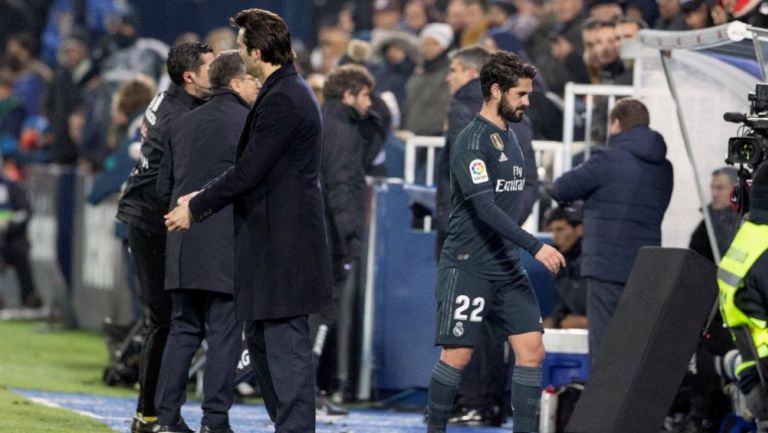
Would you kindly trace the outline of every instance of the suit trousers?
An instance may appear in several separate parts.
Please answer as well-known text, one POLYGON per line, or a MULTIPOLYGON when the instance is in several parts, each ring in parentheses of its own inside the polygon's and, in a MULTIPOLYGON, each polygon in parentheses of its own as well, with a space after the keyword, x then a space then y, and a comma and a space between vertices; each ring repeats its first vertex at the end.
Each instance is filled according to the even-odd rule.
POLYGON ((157 413, 160 425, 169 426, 177 425, 181 419, 181 408, 186 401, 187 387, 190 366, 194 355, 205 337, 208 346, 204 371, 203 396, 202 408, 203 415, 201 424, 215 430, 229 428, 228 412, 234 402, 234 379, 238 361, 242 328, 236 318, 235 305, 233 295, 197 289, 187 290, 179 289, 171 291, 173 306, 170 332, 165 348, 157 391, 156 401, 157 413))
POLYGON ((129 225, 128 234, 129 245, 139 283, 139 295, 144 308, 144 343, 142 348, 139 369, 139 377, 140 391, 137 406, 137 412, 150 417, 156 415, 154 402, 163 353, 169 331, 172 306, 170 294, 164 290, 165 270, 165 249, 166 235, 151 232, 129 225))
POLYGON ((252 364, 269 416, 274 423, 276 433, 315 433, 314 367, 307 315, 283 319, 246 322, 245 327, 246 338, 252 364))
POLYGON ((591 366, 595 366, 594 361, 599 354, 600 347, 606 336, 611 320, 620 300, 624 287, 624 283, 613 282, 591 278, 587 278, 587 307, 588 329, 588 339, 590 359, 591 366))

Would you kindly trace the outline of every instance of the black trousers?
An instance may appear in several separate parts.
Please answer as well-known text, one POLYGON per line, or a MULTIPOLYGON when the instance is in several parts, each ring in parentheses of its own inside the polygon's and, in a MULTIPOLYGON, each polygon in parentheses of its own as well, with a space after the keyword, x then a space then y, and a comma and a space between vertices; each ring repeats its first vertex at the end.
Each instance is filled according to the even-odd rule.
POLYGON ((493 332, 493 328, 486 320, 477 339, 473 352, 472 359, 463 372, 462 377, 456 396, 456 404, 462 408, 489 410, 495 406, 504 411, 505 391, 505 385, 507 377, 507 366, 504 359, 504 347, 507 343, 498 339, 493 332))
POLYGON ((163 353, 170 327, 172 303, 170 294, 164 290, 165 268, 165 246, 166 238, 165 234, 154 233, 129 225, 128 238, 135 269, 139 282, 139 289, 140 299, 144 308, 144 318, 145 330, 139 370, 139 379, 140 389, 137 407, 137 411, 145 416, 156 416, 156 411, 154 402, 163 353))
POLYGON ((612 282, 591 278, 587 278, 587 300, 588 336, 590 363, 594 367, 596 357, 599 356, 599 350, 607 334, 610 323, 616 308, 620 300, 624 287, 623 283, 612 282))
POLYGON ((242 328, 236 318, 235 305, 233 295, 201 290, 184 290, 180 289, 171 291, 173 306, 170 334, 164 351, 156 398, 157 415, 160 424, 166 426, 177 425, 181 418, 181 408, 185 402, 189 371, 192 359, 205 337, 208 344, 204 374, 202 409, 203 413, 202 424, 215 430, 229 428, 228 412, 234 401, 234 377, 238 361, 242 328))
POLYGON ((15 269, 16 276, 19 284, 22 304, 26 304, 36 292, 29 254, 29 246, 26 239, 15 238, 17 239, 9 238, 0 250, 0 254, 4 262, 15 269))
POLYGON ((245 329, 247 343, 256 378, 262 393, 264 402, 271 419, 275 424, 275 433, 315 433, 314 368, 307 316, 298 316, 281 320, 253 321, 246 322, 245 329))

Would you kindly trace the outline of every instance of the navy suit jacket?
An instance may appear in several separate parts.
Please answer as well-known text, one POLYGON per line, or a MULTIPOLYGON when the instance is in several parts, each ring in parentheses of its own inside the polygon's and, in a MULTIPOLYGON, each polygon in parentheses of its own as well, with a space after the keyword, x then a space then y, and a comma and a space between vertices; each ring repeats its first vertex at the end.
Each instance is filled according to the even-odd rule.
POLYGON ((319 312, 331 307, 330 261, 326 237, 322 195, 319 179, 321 159, 322 124, 319 106, 310 88, 290 63, 271 74, 265 81, 256 102, 248 115, 238 146, 236 164, 190 201, 189 206, 195 221, 201 221, 229 204, 234 203, 235 233, 235 295, 238 318, 242 320, 261 320, 282 319, 319 312))

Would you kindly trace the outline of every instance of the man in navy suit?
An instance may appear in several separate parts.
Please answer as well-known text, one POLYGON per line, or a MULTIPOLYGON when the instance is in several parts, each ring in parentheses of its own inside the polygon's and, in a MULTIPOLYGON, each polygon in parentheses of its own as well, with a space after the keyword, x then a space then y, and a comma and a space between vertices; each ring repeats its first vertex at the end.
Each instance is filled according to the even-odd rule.
POLYGON ((246 336, 251 357, 267 409, 278 433, 315 432, 314 371, 307 316, 327 308, 331 300, 331 277, 320 180, 322 126, 319 106, 310 87, 295 71, 289 31, 284 21, 276 14, 258 9, 240 11, 231 21, 239 28, 238 43, 247 72, 260 79, 264 85, 248 116, 238 147, 236 164, 201 191, 180 198, 175 209, 166 215, 166 225, 170 231, 183 230, 209 217, 229 204, 234 204, 235 224, 235 300, 238 319, 245 320, 246 336))
MULTIPOLYGON (((242 328, 236 317, 233 292, 234 254, 234 226, 232 205, 187 231, 168 234, 166 246, 166 270, 165 289, 171 294, 172 302, 171 328, 163 355, 156 398, 159 433, 192 433, 181 418, 181 408, 185 401, 190 364, 203 339, 207 339, 208 347, 206 359, 201 433, 230 433, 228 412, 234 400, 235 371, 239 359, 242 328)), ((213 93, 207 103, 184 116, 172 137, 169 151, 173 158, 172 173, 166 174, 163 166, 158 176, 171 176, 172 199, 201 189, 209 180, 234 165, 239 138, 251 106, 255 101, 258 91, 258 81, 246 73, 244 64, 236 50, 221 52, 209 67, 209 79, 213 93)))

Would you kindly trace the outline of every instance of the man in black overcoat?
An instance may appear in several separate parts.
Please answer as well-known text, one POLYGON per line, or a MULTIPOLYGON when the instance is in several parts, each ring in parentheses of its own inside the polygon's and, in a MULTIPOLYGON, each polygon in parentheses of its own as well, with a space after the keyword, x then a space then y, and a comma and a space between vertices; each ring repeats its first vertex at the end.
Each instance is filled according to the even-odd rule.
MULTIPOLYGON (((208 347, 204 375, 201 433, 230 433, 228 411, 233 403, 235 371, 239 357, 241 326, 236 317, 233 293, 234 253, 234 232, 233 211, 231 205, 186 232, 168 234, 166 246, 166 290, 170 291, 172 299, 171 329, 164 352, 156 399, 160 433, 191 432, 181 417, 181 408, 185 401, 190 364, 203 339, 207 340, 208 347)), ((239 138, 250 108, 259 92, 257 79, 246 74, 245 66, 236 49, 221 53, 210 65, 209 78, 213 92, 208 103, 186 115, 171 140, 173 190, 171 199, 199 190, 211 179, 234 165, 239 138)))
POLYGON ((237 14, 232 21, 239 27, 238 42, 247 71, 260 79, 264 85, 248 117, 238 147, 236 164, 199 193, 179 198, 177 207, 166 216, 166 225, 170 231, 187 229, 193 222, 201 222, 229 204, 234 204, 235 222, 235 299, 238 318, 246 321, 246 336, 254 367, 268 412, 279 433, 315 432, 314 371, 307 315, 322 311, 331 301, 331 277, 320 181, 322 123, 318 104, 311 89, 295 70, 288 28, 278 15, 259 9, 248 9, 237 14))

